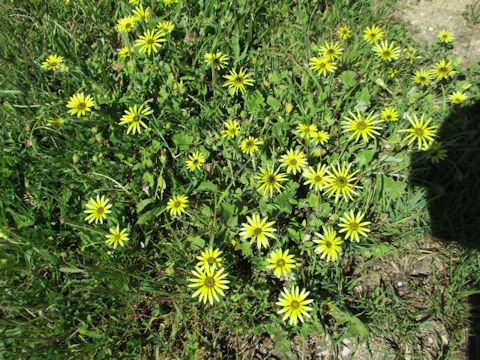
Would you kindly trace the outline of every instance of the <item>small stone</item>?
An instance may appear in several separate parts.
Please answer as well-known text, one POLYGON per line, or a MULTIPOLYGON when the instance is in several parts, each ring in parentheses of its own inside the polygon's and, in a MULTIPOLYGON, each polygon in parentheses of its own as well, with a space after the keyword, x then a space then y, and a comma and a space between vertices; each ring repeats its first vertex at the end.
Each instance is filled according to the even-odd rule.
POLYGON ((342 349, 341 353, 344 358, 348 357, 352 352, 353 351, 348 348, 349 347, 344 346, 342 349))

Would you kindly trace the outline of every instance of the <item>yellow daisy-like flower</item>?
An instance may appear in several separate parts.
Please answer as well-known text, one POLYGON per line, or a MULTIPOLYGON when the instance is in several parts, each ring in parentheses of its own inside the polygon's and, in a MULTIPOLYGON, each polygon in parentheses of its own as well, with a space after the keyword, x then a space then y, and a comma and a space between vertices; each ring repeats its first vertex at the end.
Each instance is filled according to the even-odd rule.
POLYGON ((312 134, 311 139, 317 144, 319 143, 323 145, 330 139, 330 135, 325 131, 321 130, 312 134))
POLYGON ((231 240, 231 245, 232 245, 235 251, 240 251, 241 249, 241 247, 239 241, 238 241, 234 239, 231 240))
POLYGON ((208 269, 214 270, 218 268, 220 268, 222 260, 220 256, 223 252, 218 249, 209 248, 204 251, 201 252, 200 256, 195 257, 199 260, 199 261, 196 267, 203 270, 208 269))
POLYGON ((207 53, 204 55, 205 61, 208 64, 218 69, 223 69, 225 65, 228 65, 228 61, 229 59, 227 55, 221 53, 221 52, 218 52, 214 53, 207 53))
POLYGON ((294 258, 294 255, 289 255, 289 250, 287 249, 284 253, 281 249, 277 249, 272 251, 269 256, 266 260, 270 263, 267 267, 267 269, 271 269, 274 271, 274 275, 279 278, 287 276, 296 266, 294 258))
POLYGON ((164 21, 158 23, 157 26, 158 31, 163 35, 169 34, 170 33, 174 30, 175 26, 171 21, 164 21))
POLYGON ((120 120, 120 125, 129 124, 127 131, 128 135, 131 130, 134 135, 137 131, 140 135, 141 131, 141 127, 147 128, 147 126, 143 120, 149 115, 153 113, 153 110, 147 105, 142 104, 138 107, 135 105, 127 110, 125 110, 125 113, 120 120))
POLYGON ((87 210, 84 210, 84 213, 90 214, 84 219, 90 223, 95 222, 96 225, 98 222, 103 223, 103 220, 107 217, 105 216, 111 212, 109 209, 113 206, 107 203, 110 201, 104 197, 106 196, 99 197, 101 196, 97 195, 96 199, 90 198, 86 205, 87 210))
POLYGON ((195 171, 197 169, 201 169, 203 164, 205 161, 204 157, 198 152, 195 152, 190 155, 189 156, 189 160, 187 160, 186 165, 187 169, 191 171, 195 171))
POLYGON ((240 232, 241 238, 246 240, 250 239, 250 243, 256 241, 258 250, 263 247, 267 248, 269 245, 269 238, 275 238, 274 232, 277 230, 271 226, 276 223, 273 221, 267 223, 268 217, 266 217, 261 220, 259 215, 256 213, 251 217, 247 216, 247 223, 242 223, 242 232, 240 232))
POLYGON ((429 71, 425 69, 421 69, 419 70, 414 72, 413 76, 412 77, 415 83, 419 84, 424 85, 428 84, 432 79, 432 76, 431 71, 429 71))
POLYGON ((178 2, 178 0, 164 0, 164 3, 169 4, 173 4, 178 2))
POLYGON ((124 242, 129 240, 128 238, 127 229, 123 229, 121 230, 119 229, 119 225, 117 225, 114 229, 113 227, 109 229, 110 233, 106 235, 107 240, 106 241, 107 244, 111 246, 115 249, 118 245, 123 246, 124 246, 124 242))
POLYGON ((351 118, 344 118, 346 120, 342 126, 344 128, 344 132, 353 132, 350 137, 349 140, 355 137, 355 142, 357 142, 361 135, 365 143, 368 141, 370 136, 372 138, 380 134, 376 131, 382 128, 374 125, 381 122, 380 120, 374 120, 378 115, 373 115, 373 111, 369 113, 365 119, 361 116, 359 109, 357 109, 357 116, 350 111, 349 112, 351 118))
POLYGON ((136 5, 137 4, 141 1, 139 0, 129 0, 129 3, 132 4, 136 5))
POLYGON ((307 138, 311 137, 314 133, 318 131, 318 129, 316 125, 314 124, 299 124, 297 127, 297 131, 300 137, 303 138, 307 138))
POLYGON ((135 42, 135 46, 140 46, 140 52, 147 52, 149 56, 152 51, 155 53, 162 47, 161 43, 166 41, 166 39, 162 37, 164 35, 158 31, 150 30, 146 30, 144 34, 139 37, 135 42))
POLYGON ((251 154, 258 149, 258 145, 262 143, 258 138, 255 138, 251 136, 248 137, 241 142, 240 147, 243 153, 247 154, 251 154))
POLYGON ((194 298, 198 296, 200 302, 206 303, 208 298, 210 305, 213 305, 213 300, 220 302, 218 295, 225 296, 224 290, 229 288, 225 285, 230 282, 224 278, 228 276, 227 275, 222 268, 216 271, 212 268, 207 268, 203 270, 199 268, 197 268, 191 272, 196 277, 188 279, 193 284, 189 284, 188 287, 193 288, 200 288, 191 296, 194 298))
POLYGON ((326 58, 330 60, 333 60, 337 58, 342 54, 343 50, 343 49, 338 42, 333 42, 333 41, 330 43, 325 41, 325 45, 320 47, 319 50, 322 56, 322 57, 326 58))
POLYGON ((394 42, 389 43, 388 45, 388 41, 383 41, 378 44, 375 45, 373 49, 377 54, 380 57, 385 60, 390 61, 395 60, 393 59, 399 58, 398 57, 400 53, 400 48, 396 47, 394 42))
POLYGON ((277 303, 275 304, 283 308, 276 312, 280 314, 286 313, 285 314, 282 319, 283 322, 289 318, 289 325, 297 325, 299 320, 304 323, 304 318, 311 318, 309 312, 313 310, 313 308, 306 306, 314 301, 313 299, 307 299, 309 293, 304 288, 300 293, 299 286, 292 286, 291 289, 286 288, 281 292, 277 303))
POLYGON ((305 155, 302 151, 298 150, 288 150, 286 155, 281 156, 280 161, 282 162, 281 166, 286 167, 287 174, 293 173, 294 175, 298 172, 302 171, 306 164, 306 159, 305 155))
POLYGON ((437 164, 442 160, 446 159, 447 157, 447 150, 443 148, 441 143, 433 143, 431 147, 428 149, 428 153, 427 157, 433 164, 437 164))
POLYGON ((226 122, 225 121, 224 125, 226 129, 222 131, 225 137, 232 138, 233 138, 237 135, 238 135, 240 127, 238 121, 234 120, 230 120, 226 122))
POLYGON ((453 42, 454 40, 454 38, 451 32, 444 31, 440 31, 437 36, 437 38, 439 42, 447 44, 453 42))
POLYGON ((343 251, 340 245, 344 242, 337 236, 337 232, 331 227, 323 227, 323 234, 315 233, 315 235, 320 239, 314 239, 313 242, 319 244, 315 249, 315 253, 321 254, 321 259, 324 259, 326 256, 326 262, 335 261, 338 259, 338 254, 343 251))
POLYGON ((42 62, 41 68, 48 70, 54 70, 61 69, 63 65, 64 58, 55 54, 53 54, 48 56, 44 62, 42 62))
POLYGON ((279 167, 275 172, 274 167, 270 167, 265 170, 262 168, 260 168, 260 173, 257 173, 256 176, 261 184, 261 185, 258 189, 258 191, 262 190, 264 193, 269 193, 269 196, 272 197, 274 190, 280 193, 284 187, 279 182, 287 180, 286 173, 279 173, 280 169, 279 167))
POLYGON ((349 200, 347 199, 353 200, 352 194, 357 195, 355 188, 359 188, 361 187, 353 184, 356 179, 355 175, 358 171, 358 170, 350 174, 349 173, 351 164, 347 165, 343 164, 341 167, 339 164, 337 168, 333 167, 333 171, 328 173, 330 174, 327 177, 327 185, 326 195, 330 197, 335 195, 335 202, 337 202, 341 194, 344 199, 349 200))
POLYGON ((385 107, 383 111, 381 113, 381 119, 385 121, 398 121, 399 117, 399 115, 395 108, 391 107, 385 107))
POLYGON ((455 72, 452 68, 452 61, 446 62, 444 58, 437 63, 433 66, 432 71, 436 76, 438 80, 442 79, 447 78, 455 73, 455 72))
POLYGON ((118 20, 117 25, 116 27, 119 32, 126 32, 124 33, 131 31, 135 26, 136 21, 136 17, 134 16, 126 16, 128 17, 124 17, 118 20))
POLYGON ((124 47, 122 48, 118 51, 118 53, 120 58, 122 58, 130 56, 131 50, 132 49, 128 47, 124 47))
POLYGON ((67 111, 72 115, 77 115, 77 117, 84 115, 87 111, 91 111, 90 107, 94 106, 94 102, 93 98, 89 95, 85 96, 83 92, 74 94, 70 97, 69 101, 66 106, 71 109, 67 111))
POLYGON ((327 177, 328 171, 326 165, 318 164, 316 171, 311 167, 305 170, 303 176, 308 179, 304 182, 305 185, 309 185, 310 189, 314 188, 315 191, 320 191, 327 183, 328 178, 327 177))
POLYGON ((328 59, 324 57, 312 57, 309 64, 311 69, 317 71, 318 75, 327 76, 328 71, 329 72, 334 72, 336 69, 335 63, 332 62, 328 59))
POLYGON ((223 75, 228 81, 223 84, 223 86, 228 86, 230 92, 234 95, 240 90, 242 93, 246 93, 245 85, 249 85, 249 86, 253 85, 254 81, 253 79, 248 79, 254 74, 250 73, 247 74, 245 69, 242 67, 238 73, 234 70, 231 70, 229 75, 223 75))
POLYGON ((171 211, 170 212, 171 217, 172 216, 176 216, 180 215, 185 212, 186 212, 186 208, 188 204, 188 197, 184 195, 176 195, 174 196, 168 200, 166 208, 171 211))
POLYGON ((367 232, 371 232, 366 226, 372 223, 368 222, 362 222, 364 215, 360 211, 355 215, 353 210, 349 211, 351 212, 346 212, 343 217, 339 217, 342 223, 338 225, 342 228, 338 231, 341 233, 346 232, 345 237, 346 240, 350 239, 352 241, 360 242, 359 235, 367 236, 367 232))
POLYGON ((341 26, 337 33, 341 38, 345 40, 351 37, 351 29, 347 26, 341 26))
POLYGON ((394 78, 398 73, 399 71, 396 69, 392 67, 391 66, 388 70, 388 72, 390 76, 390 78, 394 78))
POLYGON ((437 131, 436 126, 428 126, 432 120, 431 118, 424 122, 424 113, 419 120, 415 114, 413 114, 413 118, 408 115, 407 114, 407 118, 410 123, 412 127, 408 129, 400 130, 400 132, 407 132, 409 133, 405 140, 409 140, 408 145, 412 144, 416 140, 418 145, 418 150, 424 150, 428 149, 433 141, 437 131))
POLYGON ((408 47, 403 50, 405 53, 405 59, 412 63, 418 58, 420 58, 421 57, 416 55, 416 50, 412 48, 408 47))
POLYGON ((148 7, 145 9, 144 9, 142 4, 139 4, 133 11, 133 13, 135 16, 136 21, 142 21, 142 20, 146 22, 148 20, 150 13, 149 15, 150 10, 148 7))
POLYGON ((464 102, 467 98, 467 95, 459 91, 457 91, 455 92, 449 96, 449 100, 453 103, 456 104, 460 104, 464 102))
POLYGON ((367 27, 365 28, 363 37, 366 41, 370 43, 374 43, 378 41, 383 38, 383 33, 379 27, 375 25, 371 26, 373 27, 367 27))

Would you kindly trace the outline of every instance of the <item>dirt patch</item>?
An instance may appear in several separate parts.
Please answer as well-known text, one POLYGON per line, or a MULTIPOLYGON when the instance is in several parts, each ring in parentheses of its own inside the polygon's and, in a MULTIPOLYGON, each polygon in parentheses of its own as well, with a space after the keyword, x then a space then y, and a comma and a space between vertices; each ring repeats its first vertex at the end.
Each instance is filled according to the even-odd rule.
POLYGON ((437 36, 439 32, 443 30, 451 32, 455 39, 454 48, 453 50, 456 55, 464 59, 464 65, 468 66, 480 60, 480 24, 472 24, 467 21, 464 14, 467 10, 467 6, 474 2, 471 0, 401 0, 399 16, 401 20, 411 25, 411 35, 420 43, 427 46, 437 41, 437 36))

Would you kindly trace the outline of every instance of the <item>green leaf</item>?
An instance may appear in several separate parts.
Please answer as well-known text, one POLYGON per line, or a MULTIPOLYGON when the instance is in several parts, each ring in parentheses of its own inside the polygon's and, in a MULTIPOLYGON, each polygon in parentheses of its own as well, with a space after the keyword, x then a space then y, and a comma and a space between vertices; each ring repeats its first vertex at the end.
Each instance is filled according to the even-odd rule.
POLYGON ((375 153, 375 150, 364 150, 356 155, 356 158, 359 164, 367 166, 365 165, 367 165, 371 162, 375 153))
POLYGON ((172 136, 172 140, 181 150, 185 150, 189 148, 189 146, 193 143, 194 139, 191 135, 190 135, 183 132, 176 134, 172 136))
POLYGON ((205 246, 205 240, 198 236, 191 236, 187 237, 187 239, 190 243, 191 248, 195 248, 194 249, 198 248, 203 249, 205 246))
POLYGON ((86 273, 86 271, 82 269, 73 267, 60 267, 59 270, 60 272, 67 273, 86 273))
POLYGON ((240 245, 241 250, 244 257, 251 257, 253 256, 253 252, 249 242, 241 242, 240 245))
POLYGON ((80 326, 77 330, 80 334, 88 336, 94 338, 99 339, 103 338, 103 335, 99 333, 87 330, 87 325, 83 324, 85 325, 80 326))
POLYGON ((384 196, 388 196, 387 197, 392 199, 396 199, 401 196, 404 192, 406 187, 406 183, 402 181, 397 181, 392 178, 382 175, 383 181, 383 190, 384 196))
POLYGON ((212 182, 208 181, 204 181, 200 183, 197 188, 198 191, 207 191, 216 192, 217 190, 217 185, 212 182))
POLYGON ((338 78, 343 82, 346 87, 351 87, 355 85, 356 84, 355 77, 356 73, 352 71, 344 71, 338 78))
POLYGON ((136 205, 136 211, 138 215, 146 206, 155 201, 154 199, 150 198, 142 200, 136 205))

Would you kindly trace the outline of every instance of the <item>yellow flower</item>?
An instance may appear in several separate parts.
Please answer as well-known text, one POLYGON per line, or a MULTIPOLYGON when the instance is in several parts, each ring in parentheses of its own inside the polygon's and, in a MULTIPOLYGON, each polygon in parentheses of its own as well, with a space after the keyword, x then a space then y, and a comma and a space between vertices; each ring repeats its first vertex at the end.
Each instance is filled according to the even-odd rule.
POLYGON ((285 173, 279 173, 280 169, 279 168, 275 171, 273 167, 270 167, 265 170, 262 168, 260 168, 260 173, 257 173, 256 176, 261 184, 257 191, 263 190, 264 194, 269 193, 269 196, 272 197, 274 190, 280 193, 284 186, 280 184, 281 181, 285 181, 287 179, 285 173))
POLYGON ((258 147, 258 145, 262 143, 258 138, 255 138, 251 136, 247 137, 249 138, 244 139, 241 143, 240 147, 243 153, 248 154, 252 154, 258 147))
POLYGON ((285 314, 282 319, 283 322, 289 318, 289 325, 297 325, 299 320, 304 323, 304 318, 310 318, 311 316, 308 312, 314 310, 310 307, 306 306, 314 301, 311 299, 307 299, 309 293, 304 288, 300 293, 299 286, 292 286, 290 290, 285 287, 280 294, 278 302, 275 304, 283 308, 276 312, 280 314, 286 313, 285 314))
POLYGON ((92 223, 94 220, 96 225, 98 222, 103 223, 103 221, 106 217, 106 215, 112 211, 108 210, 113 206, 107 203, 110 201, 103 196, 100 198, 98 194, 95 201, 92 197, 90 198, 86 205, 87 210, 84 210, 84 213, 90 214, 84 219, 90 223, 92 223))
POLYGON ((359 140, 360 135, 363 138, 364 142, 368 142, 369 137, 373 138, 380 133, 376 131, 382 128, 374 125, 381 122, 378 120, 374 120, 377 115, 373 115, 373 111, 369 113, 365 119, 363 119, 360 113, 359 109, 357 109, 357 116, 350 111, 349 112, 351 118, 345 118, 346 120, 342 126, 344 128, 344 132, 348 132, 353 131, 348 141, 355 137, 355 142, 359 140))
POLYGON ((393 78, 397 75, 399 71, 396 69, 392 67, 391 66, 388 70, 388 74, 389 73, 391 78, 393 78))
POLYGON ((444 31, 440 31, 437 36, 438 41, 445 44, 450 43, 454 41, 454 39, 451 32, 444 31))
POLYGON ((218 249, 213 250, 212 248, 209 248, 204 251, 201 252, 201 255, 196 257, 199 261, 196 267, 203 270, 208 269, 214 270, 220 267, 222 260, 220 256, 223 252, 218 249))
POLYGON ((428 149, 428 153, 427 157, 432 163, 436 164, 438 163, 442 160, 446 159, 447 155, 447 150, 443 148, 441 143, 433 143, 431 147, 428 149))
POLYGON ((332 41, 331 43, 327 42, 326 41, 325 45, 320 47, 319 50, 322 56, 323 57, 330 60, 333 60, 341 55, 343 51, 343 49, 338 42, 334 42, 332 41))
POLYGON ((118 51, 120 59, 121 58, 130 56, 131 50, 132 49, 128 47, 124 47, 122 48, 118 51))
POLYGON ((186 208, 188 204, 188 197, 184 195, 176 195, 169 199, 166 206, 167 210, 170 210, 170 215, 172 216, 176 216, 180 215, 185 212, 186 212, 186 208))
POLYGON ((306 158, 304 153, 298 150, 288 150, 286 154, 281 157, 280 160, 282 162, 281 166, 286 167, 287 174, 291 173, 291 171, 294 175, 298 172, 301 172, 304 167, 305 167, 306 163, 306 158))
POLYGON ((205 61, 208 64, 218 69, 220 69, 224 68, 224 66, 228 64, 228 56, 219 52, 215 52, 217 53, 207 53, 204 55, 205 61))
POLYGON ((338 35, 339 36, 345 40, 351 37, 351 29, 347 26, 341 26, 337 33, 338 35))
POLYGON ((153 110, 147 105, 142 104, 138 107, 135 105, 127 110, 125 110, 125 113, 120 120, 120 125, 129 124, 127 131, 128 135, 131 130, 134 135, 137 131, 140 135, 141 131, 141 127, 147 128, 147 126, 142 119, 149 115, 153 113, 153 110))
POLYGON ((272 251, 267 259, 267 261, 271 264, 267 265, 267 269, 271 269, 274 271, 274 275, 279 278, 287 276, 292 270, 292 269, 296 267, 295 261, 293 255, 289 255, 289 250, 287 249, 284 253, 281 249, 277 249, 272 251))
POLYGON ((315 124, 299 124, 297 127, 297 131, 301 138, 306 138, 310 137, 319 130, 315 124))
POLYGON ((229 75, 223 75, 228 81, 223 84, 223 86, 228 86, 230 92, 234 95, 240 90, 242 93, 246 93, 245 84, 250 86, 254 84, 254 80, 248 78, 254 74, 250 73, 247 74, 245 69, 241 68, 238 74, 235 70, 231 70, 229 75))
POLYGON ((236 240, 232 239, 231 241, 232 247, 233 245, 234 250, 238 251, 241 250, 240 243, 236 240))
POLYGON ((203 270, 199 268, 197 268, 191 272, 196 277, 188 279, 193 284, 189 284, 188 287, 193 288, 200 288, 191 296, 195 298, 198 296, 200 302, 206 303, 208 298, 209 303, 213 306, 213 299, 218 302, 221 302, 217 294, 217 293, 224 297, 225 295, 223 291, 224 290, 229 288, 225 284, 229 283, 229 281, 224 279, 227 275, 222 268, 216 271, 212 268, 207 268, 203 270))
POLYGON ((367 27, 365 28, 363 37, 366 41, 370 43, 374 43, 378 41, 383 38, 383 33, 379 27, 375 25, 371 26, 373 27, 367 27))
POLYGON ((148 7, 145 9, 144 9, 142 4, 139 4, 133 11, 133 12, 135 15, 136 22, 137 21, 142 21, 142 20, 146 22, 148 20, 149 14, 150 9, 148 7))
POLYGON ((388 41, 383 41, 375 45, 373 49, 377 54, 377 55, 383 59, 388 61, 392 61, 394 59, 398 58, 398 57, 400 53, 400 48, 396 47, 394 42, 389 43, 388 45, 388 41))
POLYGON ((405 140, 411 139, 408 142, 408 146, 416 140, 418 144, 418 150, 427 150, 433 141, 437 131, 436 126, 428 126, 432 120, 431 118, 424 122, 424 113, 419 120, 415 114, 413 114, 413 118, 408 115, 407 114, 407 118, 410 123, 412 127, 408 129, 400 130, 400 132, 407 132, 409 133, 405 140))
POLYGON ((205 161, 204 157, 198 152, 195 152, 190 155, 189 156, 189 160, 187 160, 186 165, 187 169, 191 171, 193 171, 197 169, 200 169, 205 161))
POLYGON ((44 62, 42 62, 41 68, 48 70, 53 70, 62 69, 64 58, 55 54, 53 54, 48 56, 44 62))
POLYGON ((162 47, 161 43, 167 40, 161 36, 164 36, 158 31, 150 30, 146 30, 146 32, 137 39, 134 46, 140 46, 140 52, 146 51, 150 56, 151 50, 155 53, 162 47))
POLYGON ((62 117, 56 117, 52 118, 47 121, 47 125, 50 126, 55 125, 59 125, 59 126, 63 125, 65 121, 64 120, 62 117))
POLYGON ((223 132, 225 137, 232 138, 233 138, 237 135, 238 135, 240 127, 239 128, 239 123, 235 120, 230 120, 226 122, 225 121, 224 126, 227 128, 221 132, 223 132))
POLYGON ((326 256, 326 262, 335 261, 338 259, 338 255, 342 250, 341 246, 340 246, 343 242, 340 237, 337 236, 337 232, 331 227, 323 227, 323 234, 315 233, 315 235, 320 239, 314 239, 313 242, 319 244, 315 249, 315 253, 321 254, 321 259, 324 259, 326 256))
POLYGON ((398 121, 399 117, 399 116, 395 108, 391 107, 385 107, 383 111, 381 112, 381 116, 382 120, 387 121, 398 121))
POLYGON ((178 2, 178 0, 164 0, 164 3, 169 4, 173 4, 178 2))
POLYGON ((327 177, 327 185, 326 195, 332 197, 335 193, 335 202, 337 202, 341 194, 344 199, 349 200, 347 199, 353 200, 352 194, 357 194, 354 188, 359 188, 361 187, 353 184, 356 179, 355 175, 358 171, 358 170, 350 174, 349 172, 351 165, 350 163, 347 167, 344 163, 342 167, 339 164, 337 168, 333 167, 333 172, 329 172, 329 174, 327 177))
POLYGON ((330 139, 330 135, 325 131, 321 130, 312 134, 312 140, 317 144, 319 143, 323 145, 330 139))
POLYGON ((135 4, 134 5, 138 4, 140 0, 129 0, 130 5, 131 4, 135 4))
POLYGON ((314 187, 315 191, 320 191, 327 183, 327 177, 328 171, 325 165, 318 164, 315 171, 311 166, 304 172, 303 176, 308 179, 304 182, 305 185, 309 185, 310 190, 314 187))
POLYGON ((360 211, 355 215, 353 210, 349 211, 351 212, 346 212, 343 217, 339 217, 342 222, 339 226, 342 228, 338 231, 341 233, 346 232, 345 239, 358 242, 360 242, 359 235, 367 236, 367 232, 371 232, 366 226, 372 223, 368 222, 362 222, 364 215, 360 211))
POLYGON ((128 32, 132 30, 134 28, 136 20, 135 16, 128 16, 120 19, 119 19, 116 27, 119 32, 128 32))
POLYGON ((454 74, 455 72, 452 68, 452 61, 446 62, 444 58, 437 63, 433 66, 432 71, 436 76, 438 80, 440 80, 444 78, 448 78, 449 76, 454 74))
POLYGON ((71 109, 67 112, 74 115, 76 114, 78 118, 79 116, 84 115, 87 111, 91 111, 90 107, 94 106, 93 98, 89 95, 85 96, 83 92, 74 94, 70 97, 69 101, 66 106, 71 109))
POLYGON ((432 76, 431 72, 425 69, 421 69, 417 71, 416 71, 412 77, 416 84, 417 83, 423 85, 425 85, 431 81, 432 77, 432 76))
POLYGON ((312 57, 309 64, 311 69, 317 71, 318 75, 327 76, 327 72, 334 72, 336 69, 335 63, 331 62, 330 61, 329 59, 322 57, 323 58, 316 57, 312 57))
POLYGON ((275 235, 273 234, 276 230, 271 226, 275 224, 275 221, 267 223, 268 217, 266 217, 261 220, 259 215, 256 213, 251 217, 247 216, 247 223, 242 223, 242 231, 240 234, 241 238, 246 240, 250 239, 250 243, 257 242, 257 248, 259 249, 263 247, 267 248, 269 245, 269 238, 275 238, 275 235))
POLYGON ((124 246, 124 242, 129 240, 128 238, 127 229, 122 229, 120 232, 119 225, 117 225, 115 229, 113 227, 109 229, 110 233, 106 235, 107 240, 106 241, 107 244, 111 246, 115 249, 118 245, 123 246, 124 246))
POLYGON ((467 95, 459 91, 457 91, 452 94, 451 94, 449 98, 452 103, 456 104, 460 104, 464 102, 467 98, 467 95))
POLYGON ((157 27, 159 31, 162 35, 165 35, 173 31, 175 27, 175 26, 172 22, 168 21, 162 21, 164 22, 159 22, 157 25, 157 27))

